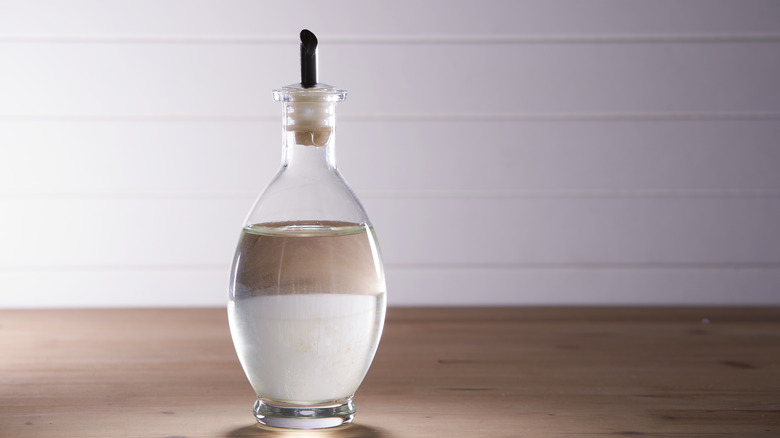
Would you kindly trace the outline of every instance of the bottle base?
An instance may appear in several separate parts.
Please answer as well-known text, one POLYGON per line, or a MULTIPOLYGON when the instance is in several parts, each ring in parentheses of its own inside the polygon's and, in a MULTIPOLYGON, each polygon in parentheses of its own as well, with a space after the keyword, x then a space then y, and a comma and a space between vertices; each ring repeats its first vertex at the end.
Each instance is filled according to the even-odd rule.
POLYGON ((310 405, 299 405, 258 398, 254 405, 253 410, 256 418, 260 425, 274 428, 295 429, 315 429, 332 428, 349 424, 353 421, 356 411, 352 397, 332 402, 310 405))

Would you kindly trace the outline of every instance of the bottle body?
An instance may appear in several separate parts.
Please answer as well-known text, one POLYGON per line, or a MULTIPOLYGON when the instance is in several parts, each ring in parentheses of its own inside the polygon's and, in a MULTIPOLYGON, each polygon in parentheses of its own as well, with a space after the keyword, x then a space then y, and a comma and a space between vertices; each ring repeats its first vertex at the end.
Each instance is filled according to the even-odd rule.
POLYGON ((314 223, 306 222, 292 222, 254 225, 243 229, 236 256, 228 310, 235 345, 248 378, 259 397, 287 403, 313 404, 327 402, 351 397, 362 382, 377 348, 385 311, 385 289, 383 273, 377 267, 378 256, 373 231, 369 226, 339 222, 314 223))
POLYGON ((376 352, 384 323, 386 300, 386 287, 381 255, 373 228, 362 206, 335 166, 333 112, 334 103, 294 96, 303 101, 286 102, 282 168, 255 203, 243 227, 231 270, 228 312, 231 332, 240 362, 258 397, 254 412, 259 422, 271 426, 301 428, 333 427, 350 422, 355 412, 352 397, 365 376, 376 352))

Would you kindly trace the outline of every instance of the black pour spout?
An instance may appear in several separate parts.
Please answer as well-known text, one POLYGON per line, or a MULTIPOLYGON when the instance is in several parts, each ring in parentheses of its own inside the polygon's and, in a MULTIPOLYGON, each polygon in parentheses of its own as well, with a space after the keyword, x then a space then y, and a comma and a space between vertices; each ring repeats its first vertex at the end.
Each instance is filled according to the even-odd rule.
POLYGON ((309 88, 314 87, 317 82, 317 47, 318 41, 315 35, 307 29, 303 29, 300 33, 301 45, 300 43, 301 73, 301 83, 304 88, 309 88))

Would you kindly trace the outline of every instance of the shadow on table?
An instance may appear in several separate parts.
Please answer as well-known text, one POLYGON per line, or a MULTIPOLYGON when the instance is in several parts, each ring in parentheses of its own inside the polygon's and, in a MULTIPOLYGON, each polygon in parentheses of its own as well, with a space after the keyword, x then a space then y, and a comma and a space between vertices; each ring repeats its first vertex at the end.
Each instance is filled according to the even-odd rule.
POLYGON ((387 432, 382 430, 367 426, 353 423, 347 427, 333 430, 280 430, 278 431, 259 428, 257 425, 246 426, 229 431, 224 438, 392 438, 393 436, 387 432))

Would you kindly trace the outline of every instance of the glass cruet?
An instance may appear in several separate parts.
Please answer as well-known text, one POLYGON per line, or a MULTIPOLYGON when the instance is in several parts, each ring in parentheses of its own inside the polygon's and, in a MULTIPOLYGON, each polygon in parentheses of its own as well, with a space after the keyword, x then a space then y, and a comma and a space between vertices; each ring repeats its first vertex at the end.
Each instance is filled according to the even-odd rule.
POLYGON ((302 82, 273 91, 273 98, 283 104, 283 151, 281 168, 254 203, 244 223, 231 270, 228 309, 230 329, 239 360, 257 396, 253 413, 263 426, 302 429, 329 428, 351 423, 356 411, 352 398, 366 374, 375 354, 384 324, 386 287, 381 255, 373 228, 363 207, 335 165, 335 105, 346 98, 346 92, 316 82, 316 37, 305 29, 301 34, 302 82))

